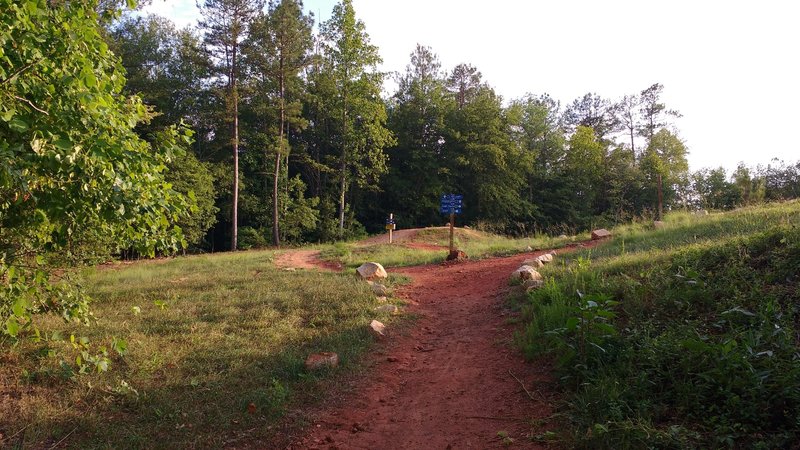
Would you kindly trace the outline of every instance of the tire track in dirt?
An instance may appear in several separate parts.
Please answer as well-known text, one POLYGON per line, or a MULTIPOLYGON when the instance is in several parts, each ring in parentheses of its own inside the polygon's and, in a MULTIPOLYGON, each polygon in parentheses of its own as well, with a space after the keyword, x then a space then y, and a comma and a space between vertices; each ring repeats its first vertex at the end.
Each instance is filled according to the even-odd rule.
POLYGON ((408 333, 388 336, 383 353, 374 354, 374 366, 345 399, 346 404, 330 408, 318 415, 307 435, 290 445, 291 449, 418 449, 505 448, 498 432, 506 432, 514 441, 514 448, 543 448, 528 437, 546 430, 539 423, 551 415, 550 393, 551 373, 550 367, 527 363, 511 341, 515 327, 509 323, 510 314, 504 306, 504 298, 508 291, 508 277, 524 260, 545 253, 541 251, 502 258, 493 258, 450 265, 435 265, 404 268, 395 271, 411 277, 412 283, 399 289, 398 296, 410 302, 409 312, 420 317, 408 333))

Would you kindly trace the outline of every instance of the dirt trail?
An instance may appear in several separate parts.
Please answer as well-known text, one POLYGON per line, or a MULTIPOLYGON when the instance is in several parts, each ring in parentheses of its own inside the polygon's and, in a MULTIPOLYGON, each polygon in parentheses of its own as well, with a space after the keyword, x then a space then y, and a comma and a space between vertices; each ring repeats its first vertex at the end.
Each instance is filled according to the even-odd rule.
POLYGON ((338 271, 342 270, 342 266, 336 262, 325 261, 320 258, 320 251, 316 250, 288 250, 278 254, 274 262, 276 267, 286 269, 292 268, 297 269, 310 269, 326 271, 338 271))
POLYGON ((549 396, 550 369, 525 362, 520 353, 511 344, 514 327, 508 324, 509 312, 503 308, 509 274, 524 260, 543 252, 533 252, 505 258, 495 258, 444 266, 439 265, 415 267, 395 270, 412 278, 412 283, 400 289, 397 295, 410 301, 409 311, 421 317, 408 333, 389 336, 383 353, 374 355, 375 366, 346 399, 346 404, 325 411, 315 420, 308 435, 295 442, 290 449, 422 449, 505 448, 497 432, 504 431, 515 440, 512 448, 540 448, 526 436, 544 431, 531 422, 551 415, 549 396))

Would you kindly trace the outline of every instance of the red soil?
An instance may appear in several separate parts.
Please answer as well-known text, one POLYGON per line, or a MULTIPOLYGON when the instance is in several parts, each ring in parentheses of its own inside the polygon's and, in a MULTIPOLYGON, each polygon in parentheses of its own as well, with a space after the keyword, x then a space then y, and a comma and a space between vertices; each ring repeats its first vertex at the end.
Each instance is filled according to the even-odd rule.
POLYGON ((376 354, 374 367, 342 405, 323 411, 315 420, 308 435, 294 442, 290 449, 421 449, 504 448, 504 443, 498 433, 502 431, 514 440, 513 448, 541 448, 529 438, 546 430, 542 424, 552 414, 549 367, 525 362, 511 342, 515 327, 508 322, 512 316, 504 304, 510 274, 524 260, 544 252, 532 252, 505 258, 495 258, 450 265, 419 266, 396 271, 412 278, 412 283, 400 289, 397 295, 409 301, 408 312, 418 315, 419 319, 408 333, 388 335, 384 354, 376 354))

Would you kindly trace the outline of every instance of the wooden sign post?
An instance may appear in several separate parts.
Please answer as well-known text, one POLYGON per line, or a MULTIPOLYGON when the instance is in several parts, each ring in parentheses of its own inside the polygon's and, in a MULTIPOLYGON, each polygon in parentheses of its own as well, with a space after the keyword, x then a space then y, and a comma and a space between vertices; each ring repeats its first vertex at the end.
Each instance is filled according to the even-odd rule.
POLYGON ((463 196, 456 194, 443 194, 440 200, 440 213, 445 214, 449 214, 450 221, 449 222, 449 250, 451 254, 455 251, 454 240, 454 231, 455 215, 462 213, 462 204, 463 196))
POLYGON ((389 244, 393 244, 393 231, 396 227, 395 221, 393 217, 393 213, 389 213, 389 217, 386 221, 386 230, 388 230, 389 236, 389 244))

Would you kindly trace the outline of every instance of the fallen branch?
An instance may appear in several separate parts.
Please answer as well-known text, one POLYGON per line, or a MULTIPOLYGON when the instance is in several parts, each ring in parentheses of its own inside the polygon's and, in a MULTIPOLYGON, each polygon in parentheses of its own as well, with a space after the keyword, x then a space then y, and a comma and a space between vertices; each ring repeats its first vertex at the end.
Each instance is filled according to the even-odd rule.
POLYGON ((525 392, 532 401, 537 401, 527 389, 521 380, 513 374, 513 373, 509 368, 508 372, 520 385, 525 392))
POLYGON ((74 432, 77 430, 77 427, 75 427, 68 433, 59 441, 54 444, 54 445, 50 447, 50 450, 52 450, 56 448, 63 442, 74 432))

